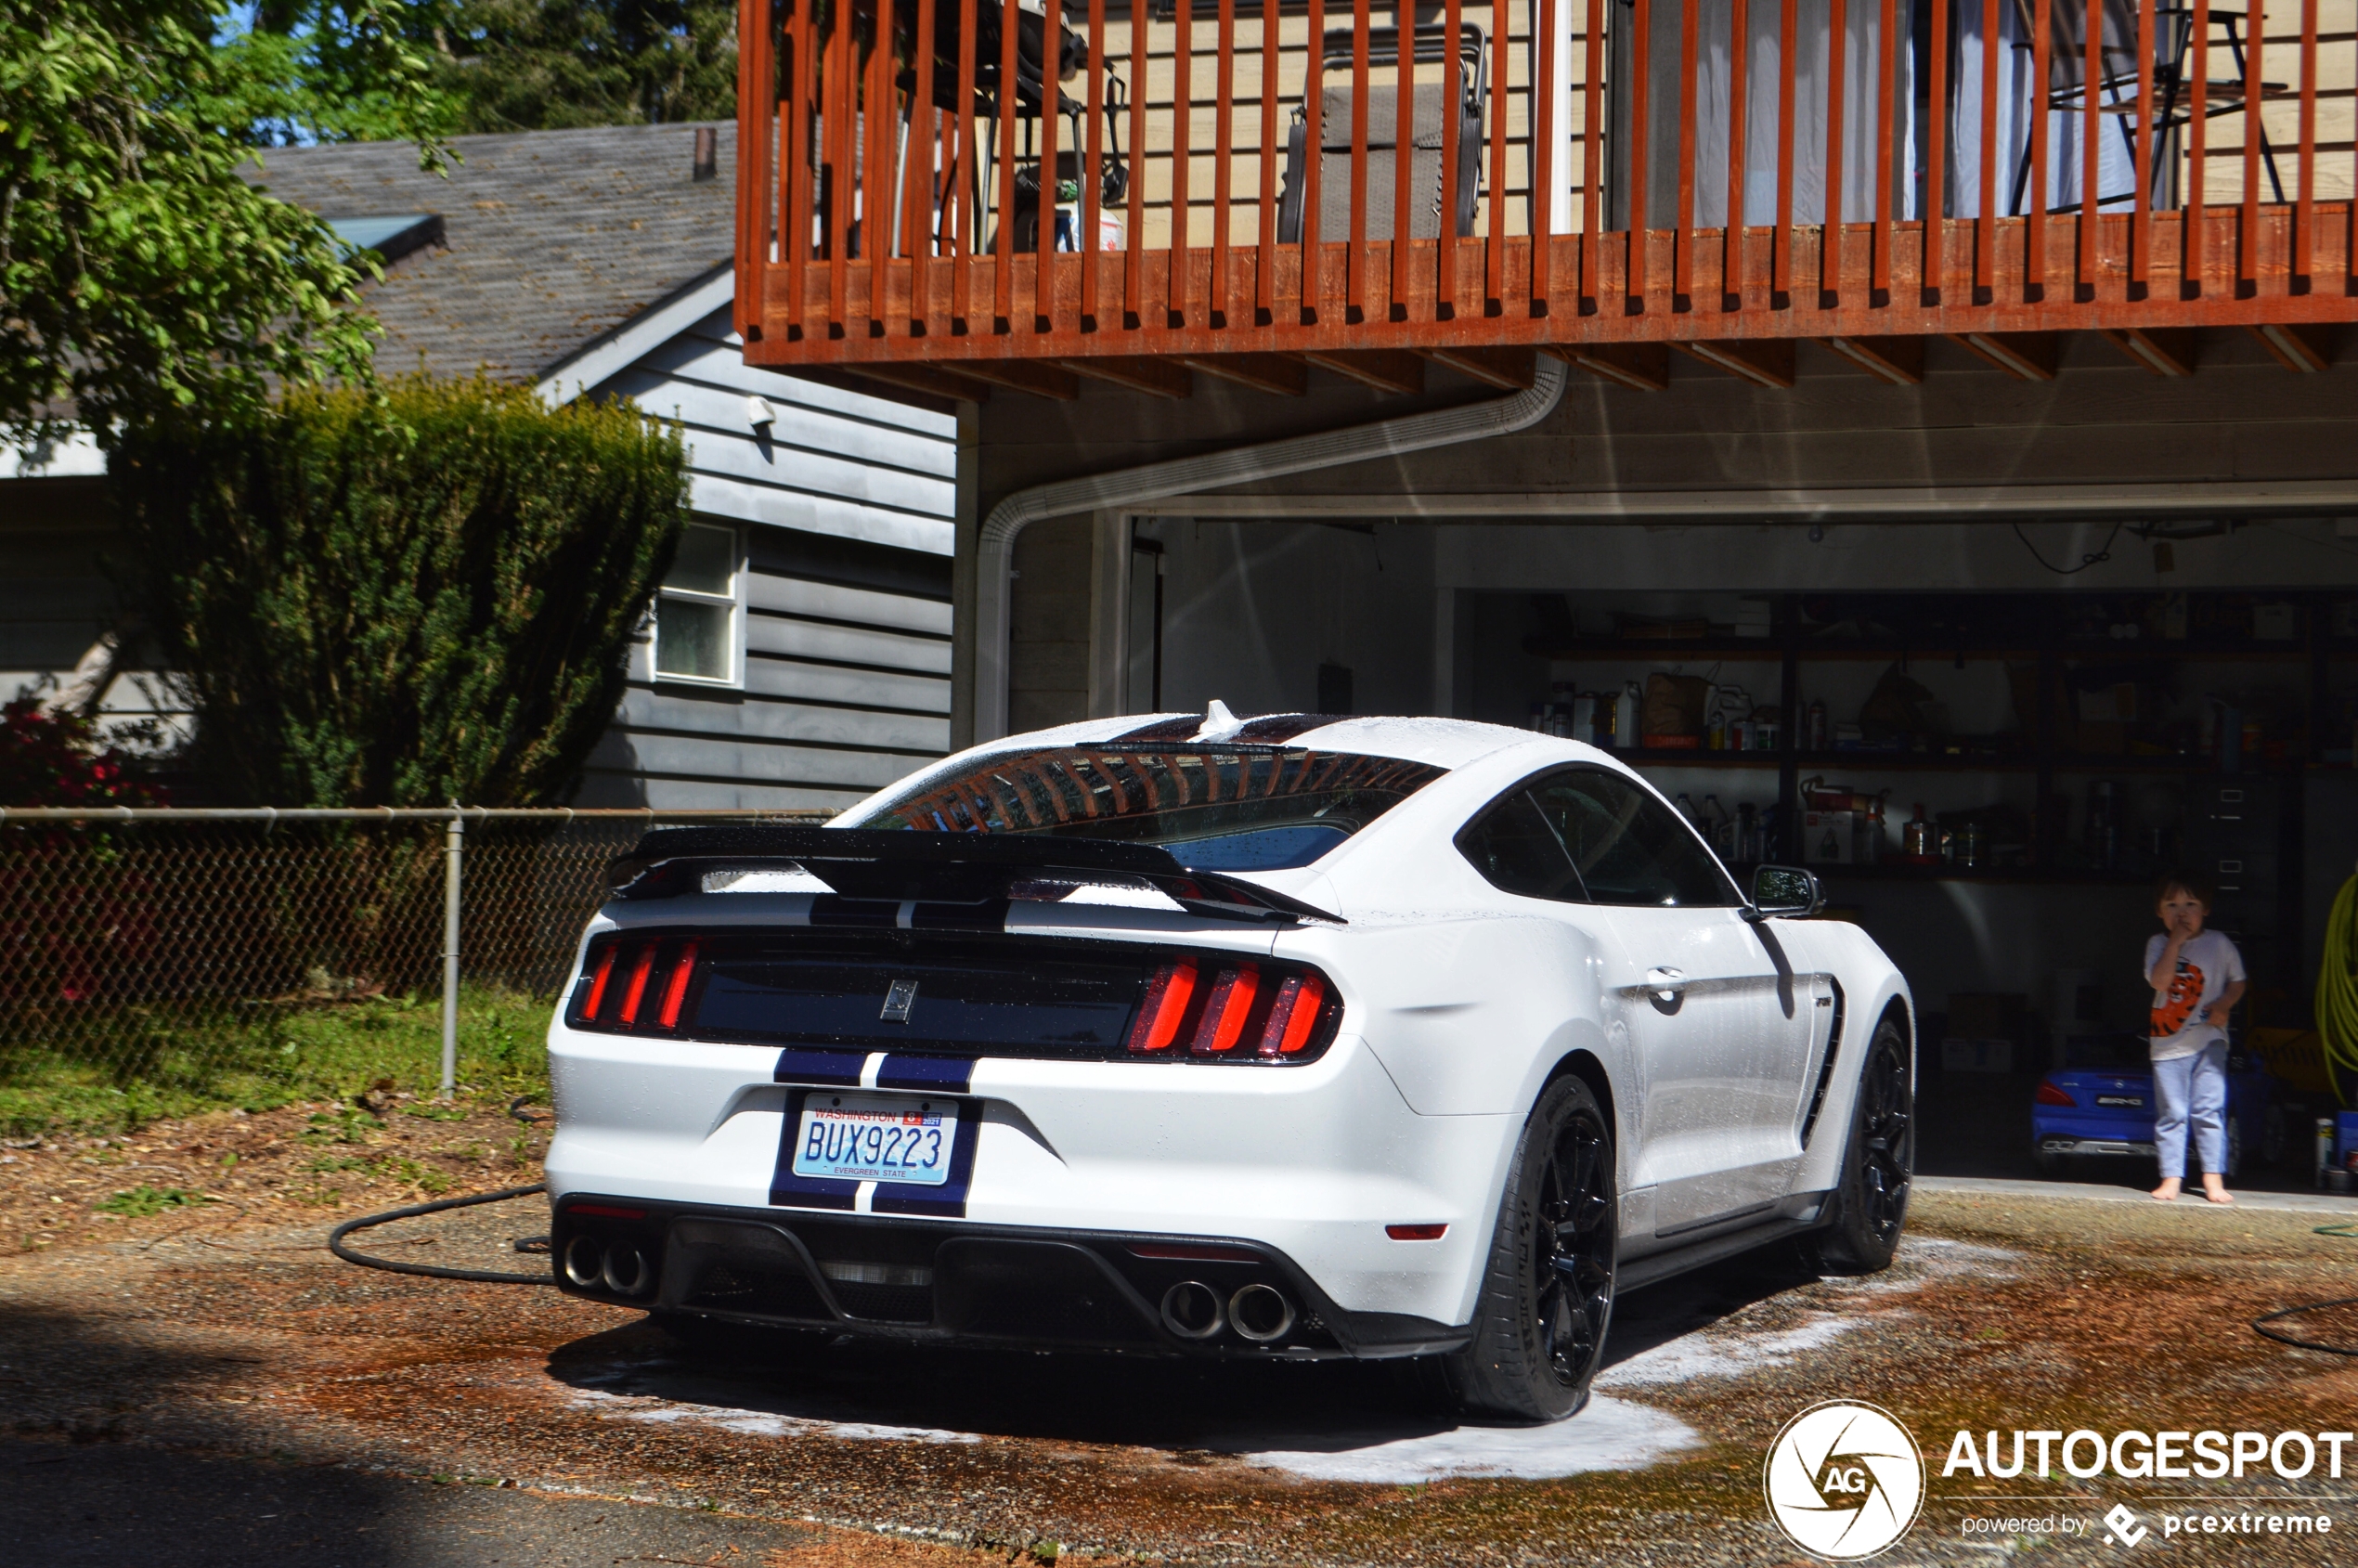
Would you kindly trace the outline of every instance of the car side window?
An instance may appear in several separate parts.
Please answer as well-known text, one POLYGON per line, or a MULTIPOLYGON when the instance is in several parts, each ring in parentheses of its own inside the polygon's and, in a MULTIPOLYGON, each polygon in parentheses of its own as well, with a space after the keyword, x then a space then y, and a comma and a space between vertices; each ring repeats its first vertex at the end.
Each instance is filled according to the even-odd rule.
POLYGON ((1519 789, 1496 802, 1457 838, 1460 851, 1488 881, 1503 890, 1530 897, 1572 901, 1588 901, 1587 892, 1560 838, 1525 791, 1519 789))
POLYGON ((1530 794, 1544 819, 1562 843, 1592 901, 1606 904, 1728 908, 1743 901, 1723 870, 1678 815, 1632 782, 1601 770, 1576 769, 1551 775, 1531 787, 1530 794))

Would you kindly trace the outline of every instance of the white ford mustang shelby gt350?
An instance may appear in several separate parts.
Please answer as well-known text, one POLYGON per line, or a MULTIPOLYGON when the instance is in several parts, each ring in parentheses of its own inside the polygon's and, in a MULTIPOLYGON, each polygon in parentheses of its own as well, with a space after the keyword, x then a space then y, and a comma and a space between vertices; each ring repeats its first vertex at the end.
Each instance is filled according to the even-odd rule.
POLYGON ((1260 1357, 1419 1357, 1467 1410, 1544 1420, 1577 1410, 1600 1361, 1615 1293, 1772 1241, 1795 1240, 1829 1273, 1879 1270, 1896 1250, 1911 1187, 1913 1071, 1911 1000, 1899 972, 1858 926, 1821 920, 1808 873, 1768 866, 1743 892, 1686 822, 1626 767, 1584 745, 1470 721, 1287 715, 1201 714, 1094 721, 1013 738, 951 757, 821 826, 765 824, 656 830, 620 861, 549 1038, 560 1125, 547 1161, 557 1275, 572 1293, 646 1309, 683 1333, 727 1322, 912 1341, 1260 1357))

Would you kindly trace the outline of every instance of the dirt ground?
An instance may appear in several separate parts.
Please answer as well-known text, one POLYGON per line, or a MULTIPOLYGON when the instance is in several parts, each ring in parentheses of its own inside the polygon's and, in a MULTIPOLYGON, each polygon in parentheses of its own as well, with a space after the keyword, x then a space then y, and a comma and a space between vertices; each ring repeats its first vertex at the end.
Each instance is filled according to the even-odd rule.
MULTIPOLYGON (((450 1283, 352 1268, 320 1250, 326 1226, 365 1210, 533 1180, 540 1133, 493 1106, 439 1122, 393 1105, 364 1127, 325 1108, 153 1128, 123 1147, 10 1149, 0 1177, 0 1540, 34 1562, 294 1560, 353 1564, 719 1562, 840 1568, 1010 1562, 1377 1564, 1408 1562, 1786 1564, 1803 1560, 1767 1517, 1761 1463, 1781 1425, 1819 1399, 1870 1399, 1907 1425, 1929 1466, 1924 1512, 1885 1563, 2113 1561, 2096 1521, 2118 1502, 2153 1526, 2165 1509, 2329 1516, 2329 1536, 2148 1539, 2137 1553, 2189 1562, 2358 1562, 2358 1476, 2189 1481, 1975 1480, 1940 1473, 1958 1429, 2352 1431, 2358 1361, 2280 1346, 2252 1333, 2249 1318, 2300 1302, 2358 1293, 2358 1240, 2314 1233, 2327 1214, 1920 1192, 1900 1263, 1872 1280, 1819 1280, 1785 1253, 1756 1256, 1624 1298, 1597 1400, 1558 1429, 1462 1428, 1424 1412, 1393 1368, 1332 1365, 1241 1367, 1105 1358, 678 1345, 633 1313, 570 1301, 545 1288, 450 1283), (2089 1532, 2071 1538, 1967 1535, 1967 1518, 2070 1516, 2089 1532), (95 1205, 133 1190, 195 1186, 227 1200, 111 1215, 95 1205)), ((535 1267, 513 1242, 547 1227, 538 1199, 388 1225, 365 1243, 381 1254, 477 1268, 535 1267)), ((2303 1332, 2358 1345, 2358 1311, 2308 1316, 2303 1332)))
POLYGON ((362 1103, 301 1103, 257 1114, 228 1110, 194 1119, 153 1122, 126 1136, 40 1138, 0 1142, 0 1255, 135 1238, 147 1241, 187 1225, 216 1230, 226 1222, 302 1224, 340 1219, 438 1197, 536 1182, 551 1121, 547 1108, 463 1098, 449 1104, 391 1092, 389 1086, 367 1093, 362 1103))

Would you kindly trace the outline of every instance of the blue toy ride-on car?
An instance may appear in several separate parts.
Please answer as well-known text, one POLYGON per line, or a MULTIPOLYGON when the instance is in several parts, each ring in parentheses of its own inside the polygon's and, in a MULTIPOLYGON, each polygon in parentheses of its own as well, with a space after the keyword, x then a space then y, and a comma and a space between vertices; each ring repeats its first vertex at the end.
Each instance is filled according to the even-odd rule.
MULTIPOLYGON (((2159 1107, 2144 1038, 2125 1034, 2074 1038, 2066 1049, 2067 1067, 2045 1074, 2032 1097, 2033 1158, 2041 1175, 2060 1176, 2078 1157, 2156 1157, 2155 1131, 2159 1107)), ((2226 1177, 2233 1180, 2251 1160, 2273 1164, 2284 1158, 2287 1143, 2284 1117, 2278 1115, 2275 1081, 2239 1045, 2231 1048, 2228 1063, 2226 1177)), ((2189 1164, 2195 1156, 2190 1129, 2189 1164)))

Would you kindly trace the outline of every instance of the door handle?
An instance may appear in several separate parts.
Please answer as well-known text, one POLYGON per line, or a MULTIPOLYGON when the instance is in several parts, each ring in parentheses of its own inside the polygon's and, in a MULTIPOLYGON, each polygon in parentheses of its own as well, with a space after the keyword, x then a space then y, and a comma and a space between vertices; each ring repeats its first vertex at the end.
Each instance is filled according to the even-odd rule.
POLYGON ((1656 993, 1664 1002, 1673 1000, 1689 983, 1682 970, 1674 967, 1658 966, 1647 969, 1644 976, 1645 988, 1656 993))

